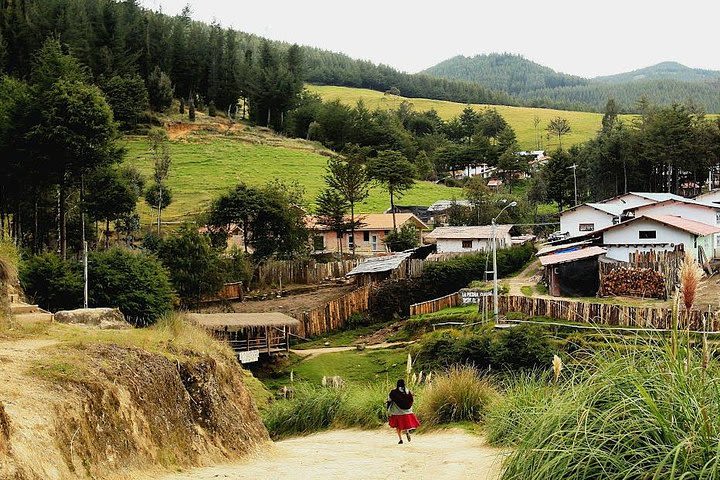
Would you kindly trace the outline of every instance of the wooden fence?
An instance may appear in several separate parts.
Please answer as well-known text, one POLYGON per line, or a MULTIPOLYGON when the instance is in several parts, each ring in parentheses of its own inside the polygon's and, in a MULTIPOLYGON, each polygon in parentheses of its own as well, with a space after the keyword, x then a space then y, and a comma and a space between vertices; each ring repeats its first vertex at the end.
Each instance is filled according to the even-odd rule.
POLYGON ((252 283, 256 287, 274 286, 290 284, 317 284, 326 279, 343 277, 358 264, 357 260, 347 260, 325 263, 320 263, 313 260, 296 260, 284 261, 272 260, 259 265, 252 283))
POLYGON ((217 295, 217 299, 224 300, 237 300, 242 301, 244 295, 242 282, 236 282, 224 284, 222 288, 217 295))
MULTIPOLYGON (((512 312, 519 313, 526 317, 546 317, 559 320, 593 324, 647 328, 668 329, 672 327, 672 312, 670 308, 649 306, 632 306, 604 303, 600 303, 509 295, 499 296, 499 311, 502 316, 512 312)), ((695 310, 689 315, 689 326, 691 330, 703 330, 702 318, 707 320, 706 331, 720 331, 720 315, 716 312, 703 312, 695 310)), ((492 297, 481 297, 479 310, 488 309, 492 309, 492 297)), ((682 328, 688 327, 687 316, 682 314, 680 323, 682 328)))
POLYGON ((368 285, 359 288, 327 303, 320 307, 295 315, 301 324, 295 333, 303 337, 311 337, 342 329, 351 315, 366 311, 368 307, 369 298, 372 286, 368 285))
POLYGON ((416 315, 432 313, 442 310, 442 309, 454 307, 460 305, 462 301, 460 293, 456 292, 442 297, 431 300, 410 305, 410 316, 416 315))

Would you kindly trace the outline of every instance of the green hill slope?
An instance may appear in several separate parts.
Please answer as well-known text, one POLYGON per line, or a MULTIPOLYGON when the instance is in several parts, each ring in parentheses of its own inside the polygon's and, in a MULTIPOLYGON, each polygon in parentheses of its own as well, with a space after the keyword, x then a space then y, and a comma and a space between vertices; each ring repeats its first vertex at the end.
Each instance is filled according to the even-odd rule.
MULTIPOLYGON (((204 131, 195 131, 171 140, 172 165, 168 182, 173 194, 173 202, 163 214, 164 221, 181 222, 207 210, 214 198, 240 182, 245 182, 252 185, 260 185, 277 178, 287 182, 296 181, 305 188, 306 207, 313 210, 315 197, 324 187, 324 175, 329 153, 317 144, 298 140, 293 140, 274 135, 263 129, 243 128, 226 134, 204 131)), ((451 188, 429 182, 420 182, 401 198, 397 204, 429 205, 437 200, 459 198, 463 192, 458 188, 451 188)), ((143 137, 127 137, 124 142, 127 150, 126 163, 136 166, 146 177, 151 177, 153 166, 147 139, 143 137)), ((358 208, 360 213, 382 212, 389 208, 389 197, 383 189, 377 187, 372 189, 370 197, 358 208)), ((144 224, 150 223, 156 214, 143 202, 137 206, 144 224)))
MULTIPOLYGON (((515 130, 520 147, 524 149, 535 149, 537 145, 537 132, 533 122, 536 115, 540 120, 539 129, 543 148, 551 150, 557 147, 557 139, 552 137, 547 138, 544 129, 550 119, 559 116, 567 119, 571 126, 571 133, 563 138, 563 146, 565 147, 586 141, 594 136, 600 128, 602 115, 595 113, 537 108, 474 104, 475 108, 495 108, 515 130)), ((403 101, 409 101, 417 111, 435 109, 442 118, 446 120, 460 114, 466 105, 461 103, 424 99, 398 97, 371 90, 341 87, 307 85, 308 90, 319 94, 326 100, 333 100, 338 99, 342 102, 349 105, 355 105, 358 100, 363 100, 368 108, 396 108, 403 101)))
POLYGON ((640 81, 667 79, 686 82, 699 82, 710 81, 720 79, 720 71, 701 69, 688 67, 677 62, 663 62, 651 66, 622 73, 594 78, 592 82, 615 83, 622 83, 640 81))

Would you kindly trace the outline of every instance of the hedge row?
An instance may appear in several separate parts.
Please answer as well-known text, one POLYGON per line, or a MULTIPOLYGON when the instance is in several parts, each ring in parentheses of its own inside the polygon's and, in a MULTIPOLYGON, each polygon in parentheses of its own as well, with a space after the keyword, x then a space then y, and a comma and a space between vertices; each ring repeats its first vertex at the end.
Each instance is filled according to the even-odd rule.
MULTIPOLYGON (((369 311, 371 316, 378 320, 385 320, 398 316, 407 318, 411 304, 425 301, 444 296, 464 288, 474 280, 482 280, 486 271, 492 268, 491 259, 484 252, 479 254, 461 256, 445 261, 427 263, 420 277, 412 279, 390 280, 380 283, 374 288, 369 301, 369 311)), ((498 276, 503 277, 518 272, 530 259, 536 251, 533 245, 527 244, 500 250, 497 254, 498 276)))

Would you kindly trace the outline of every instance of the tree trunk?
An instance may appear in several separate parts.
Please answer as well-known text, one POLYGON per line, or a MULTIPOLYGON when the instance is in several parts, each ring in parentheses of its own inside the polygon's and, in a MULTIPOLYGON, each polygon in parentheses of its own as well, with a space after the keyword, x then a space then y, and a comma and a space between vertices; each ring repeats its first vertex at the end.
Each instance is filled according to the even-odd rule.
POLYGON ((351 214, 351 234, 353 239, 352 250, 352 254, 353 260, 355 257, 356 244, 355 237, 355 232, 354 211, 354 202, 350 202, 351 214))
POLYGON ((266 126, 268 127, 270 126, 271 116, 271 112, 270 108, 268 108, 267 113, 267 117, 266 126))
POLYGON ((395 213, 394 197, 394 193, 392 188, 389 189, 390 196, 391 210, 393 221, 393 231, 397 233, 396 217, 395 213))
POLYGON ((59 243, 60 255, 63 260, 66 260, 67 243, 66 240, 66 203, 65 196, 66 190, 65 179, 65 175, 62 173, 59 186, 59 198, 58 202, 59 218, 58 217, 59 225, 59 243))
POLYGON ((110 228, 110 223, 109 219, 106 219, 105 238, 105 250, 109 249, 110 228))
POLYGON ((158 216, 157 225, 157 229, 158 237, 162 236, 161 235, 161 221, 162 199, 162 187, 160 183, 158 183, 158 211, 157 218, 158 216))

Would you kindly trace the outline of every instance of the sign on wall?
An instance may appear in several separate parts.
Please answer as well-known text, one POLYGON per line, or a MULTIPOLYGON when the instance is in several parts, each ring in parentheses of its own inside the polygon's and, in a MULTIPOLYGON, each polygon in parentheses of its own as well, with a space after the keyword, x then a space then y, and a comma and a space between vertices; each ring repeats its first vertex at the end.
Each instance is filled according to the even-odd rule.
POLYGON ((256 362, 259 360, 259 350, 252 350, 246 351, 237 352, 237 358, 242 364, 256 362))
POLYGON ((464 305, 474 304, 478 304, 481 297, 488 297, 492 296, 493 292, 491 291, 482 291, 476 290, 464 289, 460 291, 462 303, 464 305))

